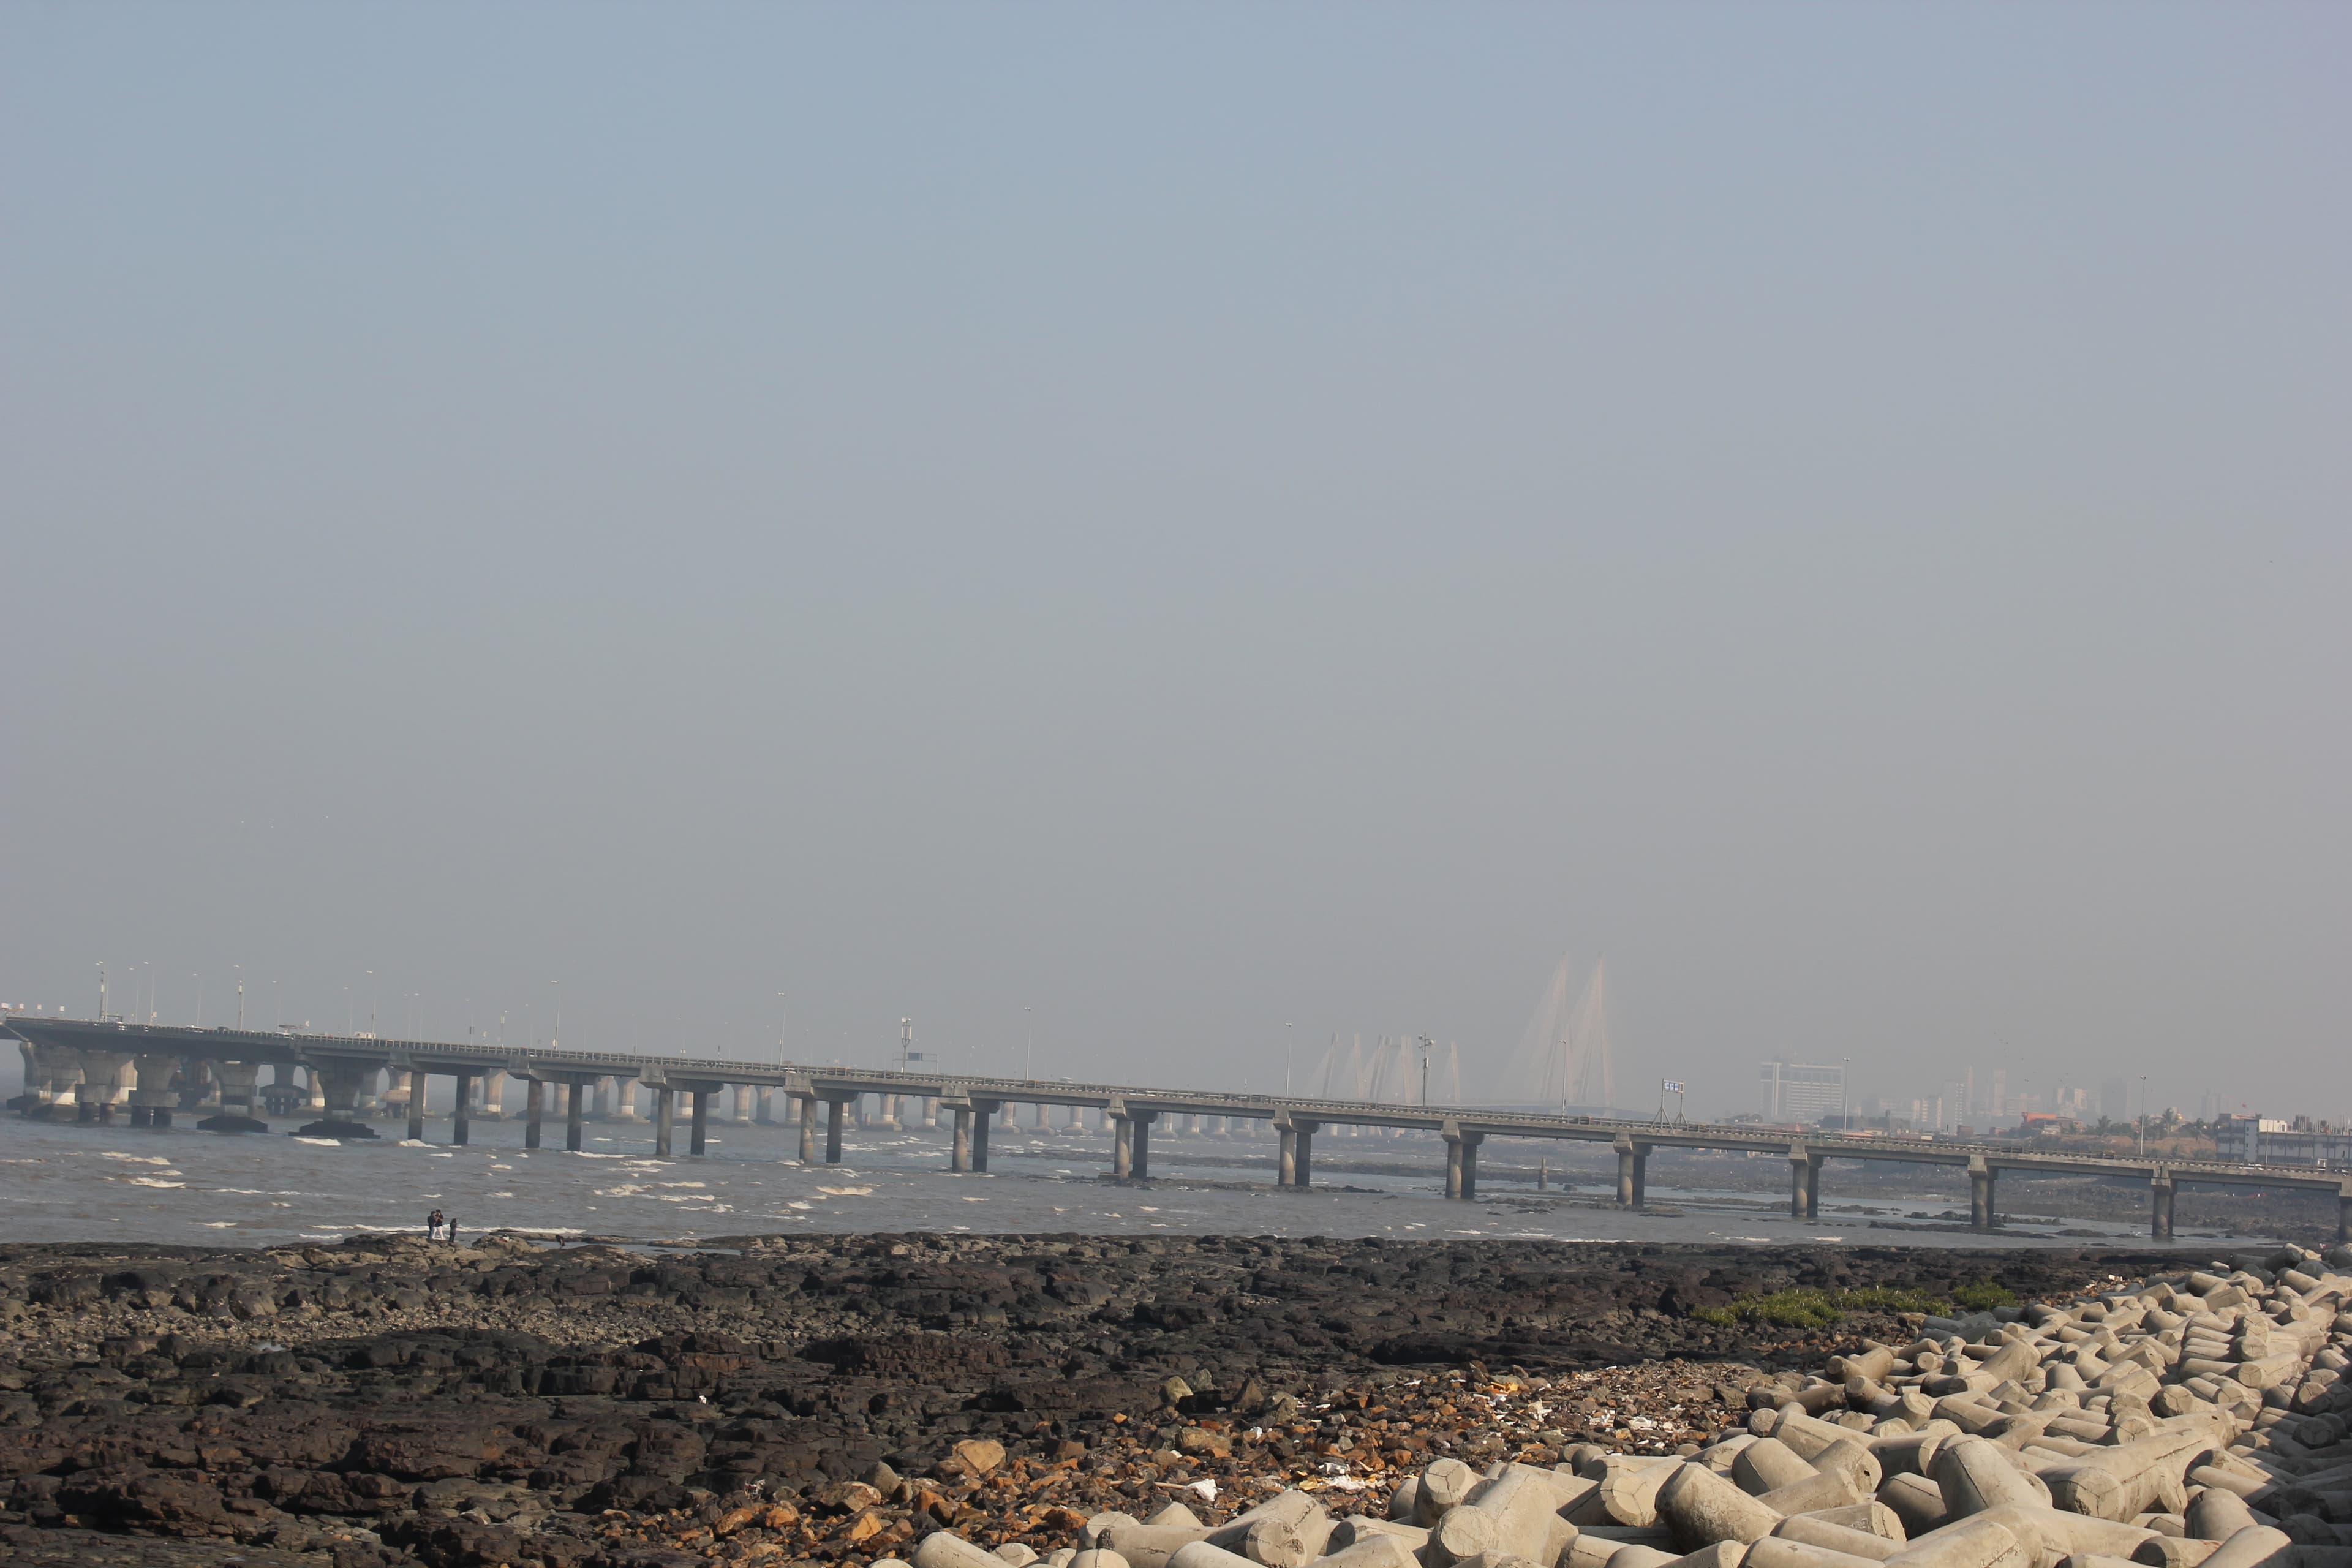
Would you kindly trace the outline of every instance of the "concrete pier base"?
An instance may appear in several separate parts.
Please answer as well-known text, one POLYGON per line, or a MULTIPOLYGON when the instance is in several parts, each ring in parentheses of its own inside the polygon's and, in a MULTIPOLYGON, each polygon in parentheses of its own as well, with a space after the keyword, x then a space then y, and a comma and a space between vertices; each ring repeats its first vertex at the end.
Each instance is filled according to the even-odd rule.
POLYGON ((824 1161, 828 1164, 840 1164, 842 1158, 842 1146, 847 1107, 844 1100, 835 1100, 827 1101, 824 1161))
POLYGON ((674 1125, 674 1093, 667 1086, 657 1086, 653 1090, 655 1100, 656 1157, 666 1158, 672 1156, 674 1125))
POLYGON ((1638 1143, 1626 1137, 1620 1137, 1612 1146, 1618 1157, 1617 1201, 1622 1207, 1639 1208, 1645 1205, 1646 1191, 1646 1160, 1650 1150, 1648 1145, 1638 1143))
POLYGON ((1120 1181, 1129 1179, 1133 1174, 1134 1122, 1123 1114, 1114 1120, 1113 1176, 1120 1181))
POLYGON ((469 1122, 474 1075, 461 1073, 455 1075, 455 1089, 452 1146, 465 1146, 469 1141, 469 1122))
POLYGON ((413 1069, 408 1073, 407 1140, 419 1142, 423 1141, 425 1115, 426 1075, 420 1069, 413 1069))
POLYGON ((579 1152, 583 1148, 583 1086, 577 1081, 567 1084, 566 1125, 565 1150, 579 1152))
POLYGON ((971 1169, 974 1173, 984 1173, 988 1171, 991 1128, 999 1108, 997 1102, 978 1100, 973 1103, 970 1145, 971 1169))
POLYGON ((815 1107, 817 1102, 813 1096, 795 1096, 793 1100, 796 1111, 799 1138, 798 1160, 802 1165, 811 1165, 816 1163, 815 1130, 816 1126, 815 1107))
POLYGON ((2160 1169, 2153 1176, 2151 1182, 2151 1206, 2149 1233, 2152 1239, 2169 1240, 2173 1235, 2174 1202, 2176 1194, 2176 1184, 2169 1172, 2160 1169))
POLYGON ((957 1173, 969 1173, 971 1169, 971 1112, 968 1107, 959 1106, 952 1109, 953 1125, 950 1170, 957 1173))
POLYGON ((526 1082, 526 1121, 524 1147, 529 1150, 538 1150, 541 1144, 546 1084, 542 1079, 531 1079, 526 1082))
POLYGON ((1998 1171, 1979 1155, 1971 1158, 1969 1167, 1970 1184, 1971 1226, 1979 1230, 1991 1230, 1996 1223, 1996 1185, 1998 1171))
POLYGON ((1819 1218, 1819 1160, 1800 1145, 1792 1148, 1790 1154, 1791 1184, 1790 1194, 1790 1217, 1810 1220, 1819 1218))
POLYGON ((706 1152, 709 1105, 711 1091, 698 1089, 691 1091, 690 1103, 689 1154, 702 1157, 706 1152))

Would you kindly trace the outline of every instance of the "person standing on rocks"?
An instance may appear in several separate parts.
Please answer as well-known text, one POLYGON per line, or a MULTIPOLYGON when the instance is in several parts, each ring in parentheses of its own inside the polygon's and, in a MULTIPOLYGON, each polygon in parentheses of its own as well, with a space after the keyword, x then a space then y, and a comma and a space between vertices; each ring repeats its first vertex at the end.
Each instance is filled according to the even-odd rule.
POLYGON ((427 1226, 428 1239, 438 1239, 444 1221, 444 1216, 441 1211, 436 1208, 428 1215, 426 1223, 427 1226))
POLYGON ((445 1219, 446 1238, 452 1247, 457 1245, 458 1239, 458 1229, 454 1218, 445 1219))

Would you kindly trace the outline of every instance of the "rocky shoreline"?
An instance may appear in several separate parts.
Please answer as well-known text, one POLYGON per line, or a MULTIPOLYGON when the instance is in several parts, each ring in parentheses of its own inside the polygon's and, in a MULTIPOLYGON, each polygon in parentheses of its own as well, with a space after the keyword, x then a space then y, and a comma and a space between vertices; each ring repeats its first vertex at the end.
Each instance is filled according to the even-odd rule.
POLYGON ((262 1252, 160 1247, 0 1247, 0 1563, 94 1562, 126 1534, 154 1562, 572 1568, 877 1561, 944 1525, 991 1545, 1070 1546, 1089 1516, 1187 1499, 1206 1519, 1300 1483, 1381 1506, 1398 1480, 1439 1455, 1483 1464, 1589 1444, 1664 1454, 1746 1417, 1749 1389, 1876 1335, 1901 1336, 1900 1310, 1980 1288, 2034 1300, 2159 1266, 2135 1254, 1252 1238, 908 1236, 736 1238, 695 1250, 547 1246, 497 1235, 457 1247, 395 1236, 262 1252))

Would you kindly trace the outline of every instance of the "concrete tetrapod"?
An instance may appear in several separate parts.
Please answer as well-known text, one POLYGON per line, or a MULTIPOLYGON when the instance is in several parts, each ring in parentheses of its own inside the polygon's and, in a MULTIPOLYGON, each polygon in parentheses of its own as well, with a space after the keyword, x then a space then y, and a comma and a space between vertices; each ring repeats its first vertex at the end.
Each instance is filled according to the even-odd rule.
POLYGON ((1884 1559, 1863 1557, 1780 1536, 1767 1536, 1751 1545, 1746 1562, 1748 1568, 1864 1568, 1884 1559))
MULTIPOLYGON (((1431 1533, 1424 1559, 1425 1568, 1440 1568, 1475 1557, 1494 1555, 1540 1558, 1554 1525, 1559 1522, 1560 1490, 1552 1473, 1514 1464, 1480 1490, 1471 1501, 1449 1509, 1431 1533)), ((1289 1564, 1274 1564, 1271 1568, 1297 1568, 1289 1564)))
POLYGON ((1155 1525, 1138 1522, 1114 1526, 1100 1534, 1097 1548, 1111 1550, 1125 1558, 1133 1568, 1166 1568, 1173 1555, 1183 1547, 1208 1539, 1211 1532, 1204 1528, 1155 1525))
POLYGON ((1007 1568, 1003 1560, 943 1529, 928 1535, 918 1546, 912 1559, 913 1568, 1007 1568))
POLYGON ((2009 1531, 1990 1519, 1965 1519, 1913 1541, 1902 1552, 1885 1561, 1900 1568, 2032 1568, 2032 1557, 2009 1531))
POLYGON ((1731 1479, 1744 1490, 1755 1496, 1809 1480, 1817 1473, 1806 1458, 1774 1436, 1758 1438, 1741 1448, 1731 1463, 1731 1479))
POLYGON ((1916 1538, 1940 1528, 1953 1520, 1940 1489, 1930 1479, 1916 1475, 1899 1475, 1889 1478, 1879 1489, 1875 1500, 1896 1515, 1907 1537, 1916 1538))
POLYGON ((2011 1460, 2007 1450, 1985 1438, 1965 1436, 1941 1447, 1934 1461, 1931 1477, 1940 1490, 1948 1513, 1957 1520, 2005 1503, 2047 1508, 2052 1502, 2048 1488, 2037 1477, 2020 1469, 2011 1460))
POLYGON ((1771 1531, 1782 1520, 1778 1512, 1702 1464, 1682 1464, 1658 1489, 1654 1500, 1657 1515, 1672 1531, 1676 1544, 1690 1552, 1727 1540, 1751 1544, 1771 1531))
POLYGON ((2210 1568, 2284 1568, 2294 1561, 2295 1542, 2283 1531, 2273 1527, 2252 1526, 2236 1531, 2203 1561, 2210 1568))
POLYGON ((1906 1542, 1830 1522, 1813 1514, 1787 1519, 1777 1524, 1771 1533, 1780 1539, 1882 1563, 1904 1549, 1906 1542))
POLYGON ((2078 1463, 2047 1471, 2042 1477, 2057 1507, 2109 1520, 2126 1520, 2148 1511, 2179 1512, 2185 1507, 2184 1476, 2192 1459, 2222 1445, 2209 1421, 2188 1415, 2176 1426, 2082 1458, 2078 1463))
POLYGON ((1662 1568, 1678 1561, 1676 1554, 1656 1548, 1637 1543, 1622 1546, 1607 1559, 1607 1568, 1662 1568))
POLYGON ((1421 1562, 1411 1546, 1400 1537, 1384 1534, 1370 1534, 1320 1559, 1329 1568, 1420 1568, 1421 1562))
POLYGON ((1802 1517, 1877 1536, 1885 1540, 1901 1542, 1907 1539, 1907 1532, 1899 1516, 1883 1503, 1874 1500, 1847 1507, 1816 1511, 1802 1517))
POLYGON ((1434 1461, 1421 1473, 1416 1494, 1414 1520, 1424 1527, 1433 1527, 1446 1510, 1467 1500, 1473 1489, 1480 1482, 1478 1473, 1463 1461, 1448 1458, 1434 1461))
POLYGON ((1676 1560, 1680 1568, 1742 1568, 1748 1549, 1746 1543, 1727 1539, 1687 1553, 1676 1560))
POLYGON ((1682 1467, 1682 1461, 1675 1457, 1653 1458, 1612 1455, 1605 1460, 1606 1471, 1600 1482, 1600 1496, 1611 1516, 1624 1525, 1647 1527, 1656 1521, 1655 1498, 1660 1488, 1682 1467))
POLYGON ((2184 1516, 2185 1534, 2200 1539, 2224 1542, 2239 1530, 2256 1527, 2261 1521, 2254 1518, 2251 1507, 2239 1493, 2219 1487, 2208 1487, 2188 1506, 2184 1516))
POLYGON ((2161 1539, 2153 1531, 2135 1525, 2105 1521, 2042 1507, 2002 1505, 1971 1517, 1988 1520, 2007 1530, 2039 1568, 2053 1568, 2066 1557, 2079 1552, 2093 1552, 2131 1559, 2159 1568, 2165 1559, 2155 1544, 2161 1539))
MULTIPOLYGON (((1169 1561, 1169 1568, 1256 1568, 1246 1557, 1225 1550, 1203 1539, 1189 1543, 1169 1561)), ((929 1565, 918 1564, 916 1568, 928 1568, 929 1565)))
POLYGON ((1835 1470, 1813 1470, 1807 1479, 1760 1495, 1759 1501, 1781 1516, 1816 1512, 1822 1510, 1853 1505, 1867 1499, 1847 1476, 1835 1470))

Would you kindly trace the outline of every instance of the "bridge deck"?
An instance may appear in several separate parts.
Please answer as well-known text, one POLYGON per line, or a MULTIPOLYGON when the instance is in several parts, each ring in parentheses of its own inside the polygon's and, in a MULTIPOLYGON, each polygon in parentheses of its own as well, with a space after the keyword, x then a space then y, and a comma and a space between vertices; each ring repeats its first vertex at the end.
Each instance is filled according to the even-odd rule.
POLYGON ((922 1096, 962 1104, 1014 1102, 1095 1108, 1118 1116, 1200 1114, 1260 1120, 1309 1131, 1324 1123, 1415 1129, 1456 1137, 1519 1137, 1610 1143, 1644 1155, 1654 1147, 1711 1149, 1775 1155, 1808 1164, 1840 1159, 1965 1166, 1977 1171, 2094 1174, 2210 1184, 2321 1190, 2352 1200, 2352 1175, 2333 1169, 2252 1165, 2229 1162, 2113 1158, 2032 1151, 2007 1144, 1933 1139, 1802 1132, 1730 1125, 1589 1118, 1475 1108, 1418 1107, 1282 1096, 788 1063, 766 1064, 688 1056, 502 1048, 492 1045, 19 1017, 9 1019, 8 1029, 35 1047, 262 1065, 359 1066, 439 1075, 503 1073, 565 1084, 613 1076, 671 1089, 711 1090, 743 1084, 828 1101, 867 1093, 922 1096))

